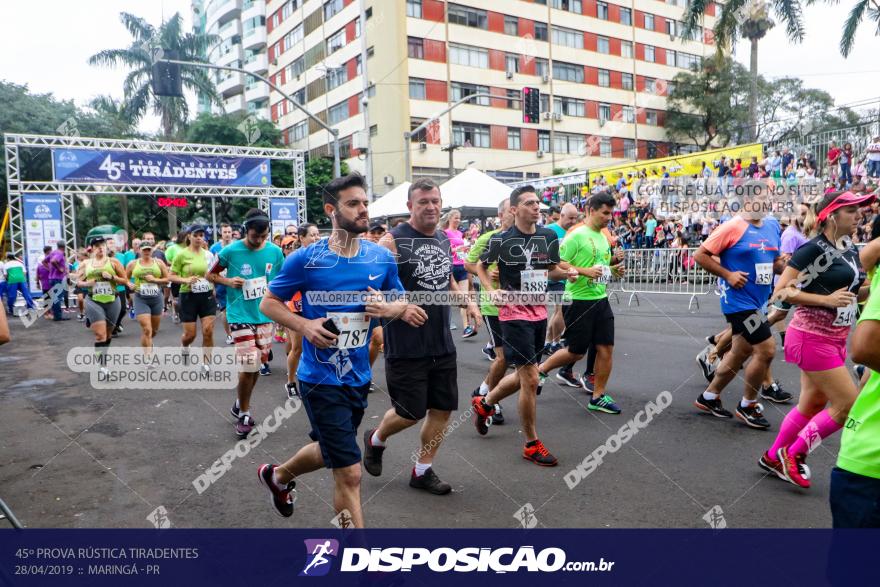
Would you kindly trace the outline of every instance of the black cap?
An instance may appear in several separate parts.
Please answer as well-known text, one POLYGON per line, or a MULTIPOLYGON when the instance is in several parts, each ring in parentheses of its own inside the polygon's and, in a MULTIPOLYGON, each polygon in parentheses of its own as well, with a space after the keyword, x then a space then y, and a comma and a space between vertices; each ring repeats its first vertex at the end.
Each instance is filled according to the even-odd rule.
POLYGON ((380 231, 378 230, 384 231, 386 230, 384 224, 380 222, 375 222, 371 224, 369 228, 369 232, 380 231))

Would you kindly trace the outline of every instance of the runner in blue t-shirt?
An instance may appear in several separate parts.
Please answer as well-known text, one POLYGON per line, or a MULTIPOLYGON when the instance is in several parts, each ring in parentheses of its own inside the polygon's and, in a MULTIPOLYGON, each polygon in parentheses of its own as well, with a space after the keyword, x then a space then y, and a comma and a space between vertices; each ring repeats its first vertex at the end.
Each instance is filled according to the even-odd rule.
POLYGON ((332 219, 333 233, 328 240, 319 241, 288 256, 279 275, 271 283, 260 308, 268 318, 303 335, 303 352, 297 373, 302 401, 312 427, 312 442, 301 449, 283 465, 265 464, 259 468, 259 479, 271 492, 275 509, 284 517, 292 516, 295 478, 325 466, 332 469, 335 483, 333 503, 338 513, 347 509, 354 527, 364 527, 360 498, 361 454, 357 441, 357 431, 364 413, 371 381, 369 342, 377 318, 400 319, 414 326, 420 326, 426 317, 424 310, 404 302, 387 302, 377 295, 366 301, 341 299, 336 304, 315 298, 329 292, 340 292, 403 291, 398 275, 396 262, 389 250, 359 237, 368 230, 367 199, 364 180, 358 173, 332 180, 324 189, 324 211, 332 219), (293 313, 286 305, 296 292, 302 292, 302 313, 293 313))
POLYGON ((702 267, 719 278, 722 312, 732 328, 733 338, 731 350, 725 354, 707 390, 697 398, 694 406, 717 417, 730 418, 734 415, 723 408, 719 397, 724 388, 736 375, 747 359, 752 357, 745 370, 745 387, 744 394, 735 411, 736 417, 752 428, 765 429, 769 427, 757 399, 776 349, 775 341, 766 318, 768 300, 772 292, 773 276, 781 272, 784 266, 784 259, 780 253, 780 226, 774 218, 765 218, 761 206, 766 200, 766 188, 763 183, 750 182, 742 187, 744 193, 743 212, 717 228, 695 254, 695 260, 702 267))

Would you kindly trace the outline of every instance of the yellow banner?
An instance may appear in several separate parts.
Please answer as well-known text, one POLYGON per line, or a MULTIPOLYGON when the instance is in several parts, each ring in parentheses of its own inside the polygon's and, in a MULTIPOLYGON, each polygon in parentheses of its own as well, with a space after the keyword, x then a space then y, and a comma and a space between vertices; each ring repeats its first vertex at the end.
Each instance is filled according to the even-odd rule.
POLYGON ((760 162, 763 158, 763 145, 759 143, 754 143, 704 151, 685 155, 674 156, 620 164, 589 171, 589 178, 590 186, 595 185, 595 181, 601 174, 609 185, 614 185, 622 173, 625 178, 631 173, 635 178, 641 170, 645 170, 649 179, 662 177, 662 167, 665 166, 671 177, 700 175, 703 161, 712 171, 714 176, 718 175, 715 166, 722 156, 734 159, 741 159, 743 167, 748 167, 752 156, 757 157, 760 162))

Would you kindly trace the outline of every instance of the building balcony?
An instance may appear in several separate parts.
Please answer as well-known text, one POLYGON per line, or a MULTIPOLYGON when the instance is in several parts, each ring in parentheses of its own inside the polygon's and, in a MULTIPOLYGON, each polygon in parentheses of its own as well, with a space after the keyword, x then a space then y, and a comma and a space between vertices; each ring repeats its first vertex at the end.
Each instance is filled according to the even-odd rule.
POLYGON ((245 111, 247 107, 246 101, 243 94, 237 94, 223 101, 224 108, 227 113, 233 113, 243 111, 245 111))
POLYGON ((245 59, 244 65, 244 69, 250 72, 262 75, 268 73, 268 62, 266 54, 258 54, 245 59))
POLYGON ((224 41, 234 36, 240 36, 242 30, 241 23, 238 19, 234 19, 219 27, 216 33, 224 41))
POLYGON ((221 24, 239 16, 241 12, 241 8, 242 0, 214 0, 208 4, 207 11, 207 15, 206 28, 209 30, 219 23, 221 24))
POLYGON ((218 65, 228 66, 229 65, 238 66, 243 60, 243 51, 240 44, 234 44, 229 51, 221 55, 211 55, 209 60, 218 65))
POLYGON ((236 72, 231 72, 217 83, 217 89, 218 93, 222 94, 225 99, 232 95, 241 93, 244 87, 244 74, 236 72))
POLYGON ((270 90, 269 86, 263 82, 257 80, 257 82, 245 88, 245 98, 247 102, 255 102, 268 99, 270 90))
POLYGON ((265 46, 267 41, 267 34, 264 26, 259 26, 243 33, 242 42, 244 49, 258 49, 265 46))
POLYGON ((266 2, 263 0, 244 0, 242 5, 241 20, 245 21, 251 18, 266 16, 266 2))

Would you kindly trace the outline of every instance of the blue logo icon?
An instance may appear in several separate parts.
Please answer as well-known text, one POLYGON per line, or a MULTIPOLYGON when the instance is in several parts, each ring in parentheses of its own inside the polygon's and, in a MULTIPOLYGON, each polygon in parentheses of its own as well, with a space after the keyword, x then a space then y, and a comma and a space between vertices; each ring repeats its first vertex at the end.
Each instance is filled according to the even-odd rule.
POLYGON ((310 577, 321 576, 328 574, 331 568, 333 559, 337 558, 339 546, 338 541, 333 539, 304 539, 307 555, 306 563, 299 576, 306 576, 310 577))

